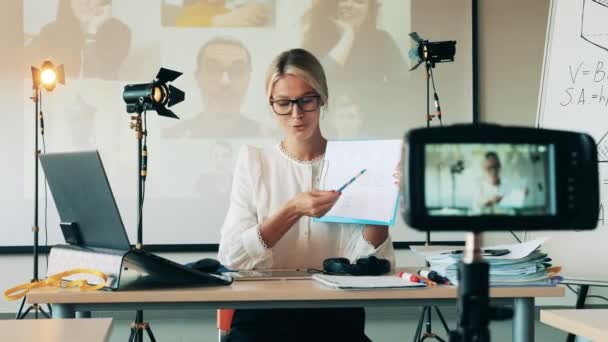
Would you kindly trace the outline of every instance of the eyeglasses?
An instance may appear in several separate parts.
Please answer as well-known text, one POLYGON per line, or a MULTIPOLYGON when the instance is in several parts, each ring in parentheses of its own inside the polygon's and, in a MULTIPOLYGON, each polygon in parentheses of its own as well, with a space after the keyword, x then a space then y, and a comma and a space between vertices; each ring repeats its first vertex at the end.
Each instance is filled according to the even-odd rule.
POLYGON ((288 99, 270 100, 270 103, 275 114, 280 115, 287 115, 291 114, 293 108, 293 104, 296 104, 301 111, 306 112, 312 112, 318 109, 321 103, 319 95, 311 95, 309 96, 305 96, 294 100, 288 99))

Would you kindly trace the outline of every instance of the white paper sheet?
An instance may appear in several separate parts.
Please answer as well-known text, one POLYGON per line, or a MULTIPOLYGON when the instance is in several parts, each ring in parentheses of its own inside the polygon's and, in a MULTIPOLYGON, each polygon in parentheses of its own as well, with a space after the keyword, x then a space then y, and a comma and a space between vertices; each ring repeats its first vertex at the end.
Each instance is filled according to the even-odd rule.
POLYGON ((394 275, 386 276, 350 276, 334 275, 314 274, 313 279, 329 287, 340 289, 350 289, 354 290, 359 289, 371 289, 394 288, 416 288, 427 287, 423 284, 410 282, 409 280, 403 279, 394 275))
POLYGON ((394 218, 399 190, 395 184, 396 180, 393 176, 398 167, 401 152, 402 140, 367 140, 365 141, 329 141, 326 148, 322 179, 320 189, 325 190, 337 190, 362 170, 367 170, 351 184, 344 189, 340 198, 336 204, 320 221, 332 221, 332 218, 341 218, 354 219, 350 222, 364 221, 391 222, 394 218))

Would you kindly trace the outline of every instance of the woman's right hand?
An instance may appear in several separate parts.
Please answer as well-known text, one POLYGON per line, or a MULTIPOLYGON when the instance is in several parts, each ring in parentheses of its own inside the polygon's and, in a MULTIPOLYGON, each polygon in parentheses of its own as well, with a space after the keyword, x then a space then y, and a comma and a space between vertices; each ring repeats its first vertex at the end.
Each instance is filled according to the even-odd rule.
POLYGON ((331 19, 339 30, 341 34, 342 39, 346 36, 354 36, 355 29, 351 23, 335 18, 331 19))
POLYGON ((334 23, 340 32, 340 38, 328 54, 339 66, 344 66, 350 55, 352 48, 354 44, 355 36, 355 31, 353 26, 349 23, 342 20, 336 19, 331 19, 334 23))
POLYGON ((314 191, 300 193, 291 200, 290 204, 295 210, 298 215, 314 217, 318 218, 323 216, 330 210, 340 197, 341 193, 334 191, 328 191, 312 190, 314 191))

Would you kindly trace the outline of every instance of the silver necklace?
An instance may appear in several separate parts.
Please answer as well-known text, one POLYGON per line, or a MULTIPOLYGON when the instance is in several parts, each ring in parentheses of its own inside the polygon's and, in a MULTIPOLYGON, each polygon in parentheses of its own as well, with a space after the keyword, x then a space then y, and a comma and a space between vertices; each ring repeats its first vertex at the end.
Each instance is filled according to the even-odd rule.
POLYGON ((303 160, 299 159, 292 155, 284 148, 283 143, 284 142, 280 142, 279 144, 279 148, 282 153, 287 157, 293 161, 303 164, 312 164, 324 158, 324 154, 317 156, 310 160, 303 160))

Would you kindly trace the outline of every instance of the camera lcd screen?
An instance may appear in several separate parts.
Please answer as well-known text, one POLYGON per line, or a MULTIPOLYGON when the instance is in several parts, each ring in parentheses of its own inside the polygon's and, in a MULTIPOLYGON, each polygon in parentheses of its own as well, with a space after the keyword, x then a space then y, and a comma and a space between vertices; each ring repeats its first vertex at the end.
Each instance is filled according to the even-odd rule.
POLYGON ((431 143, 424 145, 424 193, 426 213, 430 216, 490 216, 494 215, 521 216, 553 216, 557 214, 556 197, 556 179, 555 146, 550 144, 505 143, 431 143))

